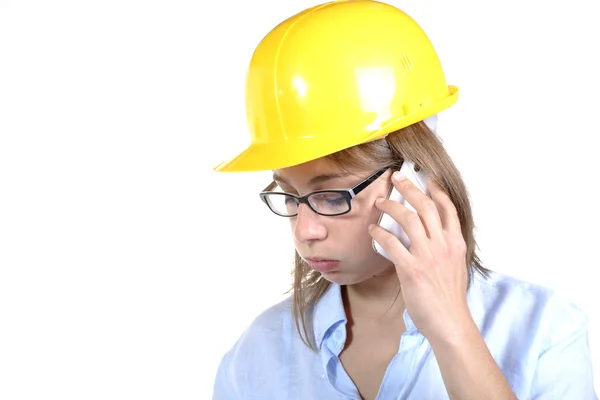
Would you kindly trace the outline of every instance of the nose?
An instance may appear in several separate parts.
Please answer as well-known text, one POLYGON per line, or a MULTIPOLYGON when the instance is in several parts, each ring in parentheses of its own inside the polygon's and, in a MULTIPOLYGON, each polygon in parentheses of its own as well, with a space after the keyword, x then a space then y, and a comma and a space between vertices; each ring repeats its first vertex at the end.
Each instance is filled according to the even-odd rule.
POLYGON ((298 213, 295 218, 292 218, 292 227, 294 236, 296 241, 304 244, 319 240, 324 240, 327 236, 327 231, 322 220, 324 217, 311 210, 306 204, 300 204, 298 208, 298 213))

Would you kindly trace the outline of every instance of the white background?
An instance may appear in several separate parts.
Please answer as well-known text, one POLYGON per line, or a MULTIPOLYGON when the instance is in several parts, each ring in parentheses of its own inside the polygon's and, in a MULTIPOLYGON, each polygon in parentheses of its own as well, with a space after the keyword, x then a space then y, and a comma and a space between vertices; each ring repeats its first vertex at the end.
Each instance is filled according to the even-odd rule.
MULTIPOLYGON (((286 221, 271 215, 256 194, 269 182, 268 173, 216 174, 211 168, 241 150, 247 143, 243 86, 249 58, 261 38, 279 21, 318 2, 269 0, 208 2, 175 0, 32 1, 0 0, 0 399, 209 399, 218 361, 257 314, 282 298, 290 283, 292 244, 286 221)), ((392 1, 411 15, 425 28, 439 53, 449 83, 461 87, 459 103, 440 115, 440 132, 471 193, 481 256, 486 267, 551 287, 566 295, 588 313, 597 389, 600 385, 600 314, 597 282, 600 214, 598 185, 599 30, 593 1, 392 1)))

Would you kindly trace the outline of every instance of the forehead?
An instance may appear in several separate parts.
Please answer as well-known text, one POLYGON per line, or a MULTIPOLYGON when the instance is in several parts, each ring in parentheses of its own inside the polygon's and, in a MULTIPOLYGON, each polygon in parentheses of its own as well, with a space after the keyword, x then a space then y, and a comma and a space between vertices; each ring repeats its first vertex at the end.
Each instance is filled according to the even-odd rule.
POLYGON ((305 163, 290 167, 273 170, 273 176, 274 180, 292 185, 315 185, 324 181, 335 180, 340 181, 345 178, 353 176, 353 174, 344 170, 326 158, 320 158, 305 163))

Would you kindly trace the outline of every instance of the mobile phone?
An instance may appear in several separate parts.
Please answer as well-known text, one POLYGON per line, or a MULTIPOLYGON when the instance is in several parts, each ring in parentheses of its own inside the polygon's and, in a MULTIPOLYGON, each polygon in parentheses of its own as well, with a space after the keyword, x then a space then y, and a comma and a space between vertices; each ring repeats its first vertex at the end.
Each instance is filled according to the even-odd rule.
MULTIPOLYGON (((415 171, 415 165, 412 161, 405 159, 400 170, 400 174, 407 177, 419 189, 428 196, 430 196, 428 185, 427 186, 428 175, 425 170, 415 171)), ((402 228, 400 224, 389 215, 385 213, 381 213, 378 223, 378 225, 395 235, 404 246, 408 249, 410 246, 410 240, 402 228)), ((387 198, 391 200, 399 202, 413 211, 415 210, 405 199, 393 185, 387 198)), ((386 251, 373 239, 373 250, 389 260, 392 261, 386 251)))

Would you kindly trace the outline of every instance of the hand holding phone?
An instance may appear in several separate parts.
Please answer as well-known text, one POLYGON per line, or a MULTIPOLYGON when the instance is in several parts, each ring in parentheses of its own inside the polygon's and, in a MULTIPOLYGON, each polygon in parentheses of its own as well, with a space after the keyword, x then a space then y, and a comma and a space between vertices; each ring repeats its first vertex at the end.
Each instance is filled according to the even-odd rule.
MULTIPOLYGON (((423 170, 416 172, 414 162, 405 159, 400 170, 400 174, 407 177, 415 186, 428 196, 430 196, 429 189, 427 184, 428 178, 428 174, 423 170)), ((410 241, 400 224, 387 214, 382 213, 377 224, 395 235, 407 249, 410 247, 410 241)), ((394 201, 397 201, 413 211, 416 211, 405 199, 393 185, 387 198, 394 201)), ((390 257, 380 245, 373 238, 373 249, 380 254, 392 262, 390 257)))

